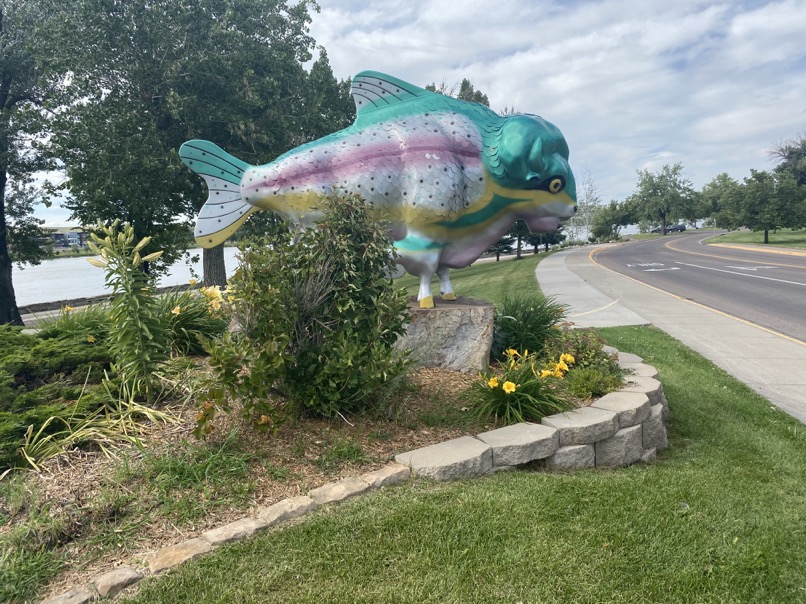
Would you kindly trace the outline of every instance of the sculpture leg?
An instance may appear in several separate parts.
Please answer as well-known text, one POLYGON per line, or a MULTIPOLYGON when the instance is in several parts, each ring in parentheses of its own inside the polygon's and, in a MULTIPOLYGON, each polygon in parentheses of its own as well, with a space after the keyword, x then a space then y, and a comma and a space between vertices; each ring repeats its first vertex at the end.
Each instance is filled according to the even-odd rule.
POLYGON ((439 278, 439 283, 442 299, 446 301, 453 301, 457 299, 451 284, 449 274, 450 269, 447 266, 441 265, 437 268, 437 274, 439 278))
POLYGON ((429 274, 420 274, 420 286, 418 295, 418 299, 420 308, 434 308, 434 304, 433 297, 431 293, 431 280, 433 276, 433 272, 429 274))

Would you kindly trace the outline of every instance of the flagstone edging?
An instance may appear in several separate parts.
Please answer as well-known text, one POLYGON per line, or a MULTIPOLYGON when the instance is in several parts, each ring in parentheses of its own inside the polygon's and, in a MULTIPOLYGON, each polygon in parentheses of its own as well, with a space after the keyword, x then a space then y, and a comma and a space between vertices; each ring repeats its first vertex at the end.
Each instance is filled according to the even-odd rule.
POLYGON ((292 519, 299 518, 321 506, 340 502, 372 490, 406 481, 412 476, 426 476, 440 481, 474 477, 537 462, 550 470, 570 471, 590 467, 614 467, 654 461, 658 451, 668 446, 665 422, 668 415, 668 404, 656 370, 635 355, 619 352, 612 348, 607 351, 618 356, 620 366, 633 372, 621 390, 606 395, 588 407, 543 418, 540 424, 521 423, 473 436, 466 436, 397 455, 394 463, 378 470, 324 485, 310 491, 307 496, 296 496, 255 510, 254 514, 205 532, 198 537, 165 547, 147 556, 145 568, 119 567, 96 577, 86 584, 45 600, 41 604, 81 604, 114 597, 126 587, 209 553, 222 545, 242 540, 292 519))

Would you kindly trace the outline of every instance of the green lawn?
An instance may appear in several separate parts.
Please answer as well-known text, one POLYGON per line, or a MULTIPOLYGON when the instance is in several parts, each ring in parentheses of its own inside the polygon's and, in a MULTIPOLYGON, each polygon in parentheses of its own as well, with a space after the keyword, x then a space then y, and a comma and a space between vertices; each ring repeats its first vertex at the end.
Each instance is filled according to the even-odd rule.
MULTIPOLYGON (((798 230, 782 229, 774 232, 769 232, 769 245, 781 247, 787 247, 801 249, 806 249, 806 229, 798 230)), ((764 245, 763 241, 764 231, 738 231, 729 233, 706 240, 706 243, 730 243, 764 245)))
MULTIPOLYGON (((806 603, 806 428, 686 347, 654 328, 628 327, 600 330, 617 349, 638 354, 659 369, 671 408, 669 423, 670 446, 654 464, 556 475, 538 470, 510 472, 446 485, 420 480, 365 496, 344 505, 320 510, 305 521, 223 549, 158 578, 146 580, 132 603, 385 602, 697 603, 806 603)), ((512 269, 505 281, 532 270, 527 261, 482 265, 468 271, 466 278, 512 269)))
MULTIPOLYGON (((488 300, 498 304, 507 293, 514 294, 521 290, 536 287, 535 270, 538 262, 554 252, 537 254, 524 254, 522 259, 502 258, 500 262, 491 261, 477 262, 468 267, 451 271, 451 281, 457 296, 469 297, 488 300)), ((419 288, 419 280, 412 276, 406 275, 396 280, 399 285, 406 288, 410 295, 416 296, 419 288)), ((439 305, 439 289, 438 280, 435 276, 432 280, 432 291, 437 305, 439 305)))

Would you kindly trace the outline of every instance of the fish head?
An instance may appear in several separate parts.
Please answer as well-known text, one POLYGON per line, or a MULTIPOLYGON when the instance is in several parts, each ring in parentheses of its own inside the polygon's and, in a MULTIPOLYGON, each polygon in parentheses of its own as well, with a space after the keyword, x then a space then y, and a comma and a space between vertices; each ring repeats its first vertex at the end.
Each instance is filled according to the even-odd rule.
POLYGON ((569 163, 569 148, 561 132, 556 126, 540 117, 532 115, 517 115, 508 117, 502 131, 498 153, 504 173, 502 178, 508 188, 529 190, 539 194, 539 211, 522 216, 533 232, 545 232, 555 230, 560 223, 575 215, 577 203, 575 179, 569 163))

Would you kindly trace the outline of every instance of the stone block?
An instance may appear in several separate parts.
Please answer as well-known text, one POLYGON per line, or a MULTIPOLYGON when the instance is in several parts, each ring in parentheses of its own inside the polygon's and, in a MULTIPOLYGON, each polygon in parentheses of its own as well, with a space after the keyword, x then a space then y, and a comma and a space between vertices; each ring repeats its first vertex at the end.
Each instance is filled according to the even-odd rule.
POLYGON ((197 558, 211 551, 213 547, 206 541, 199 538, 194 538, 172 546, 166 547, 147 557, 150 572, 155 575, 180 564, 197 558))
POLYGON ((329 483, 317 488, 311 490, 308 494, 317 504, 321 505, 339 502, 362 493, 370 488, 368 483, 356 477, 348 477, 337 482, 329 483))
POLYGON ((615 391, 607 394, 592 404, 591 407, 616 412, 620 429, 640 424, 649 416, 650 410, 650 405, 648 397, 643 393, 633 392, 615 391))
POLYGON ((620 363, 620 367, 629 373, 628 378, 633 376, 644 377, 648 377, 658 379, 659 373, 655 367, 642 363, 620 363))
POLYGON ((663 386, 659 380, 653 378, 638 376, 625 376, 625 385, 619 390, 623 392, 639 392, 647 395, 649 399, 650 405, 662 404, 666 404, 666 401, 663 390, 663 386))
POLYGON ((625 364, 643 363, 643 358, 637 355, 630 353, 618 351, 618 363, 621 367, 625 364))
POLYGON ((257 511, 257 517, 271 526, 279 524, 288 520, 300 517, 315 509, 318 503, 308 496, 297 496, 282 500, 270 506, 261 508, 257 511))
POLYGON ((576 445, 561 447, 551 456, 546 459, 546 468, 553 470, 560 470, 565 471, 586 468, 591 468, 595 466, 595 448, 593 444, 587 444, 583 445, 576 445))
POLYGON ((43 601, 41 604, 85 604, 93 601, 97 599, 97 594, 85 587, 78 587, 62 594, 43 601))
POLYGON ((444 481, 482 475, 490 472, 493 466, 492 459, 492 447, 472 437, 466 436, 397 455, 394 460, 400 464, 410 467, 414 473, 420 476, 431 477, 439 481, 444 481))
POLYGON ((668 445, 667 434, 663 417, 663 406, 659 404, 651 406, 650 416, 642 423, 643 431, 643 449, 655 449, 660 450, 665 449, 668 445))
POLYGON ((643 463, 652 463, 656 461, 657 455, 657 450, 654 448, 645 450, 642 454, 640 461, 643 463))
POLYGON ((616 467, 629 465, 639 460, 643 452, 642 437, 642 425, 635 425, 618 430, 613 437, 595 443, 595 463, 597 467, 616 467))
POLYGON ((576 410, 545 417, 541 420, 541 424, 559 429, 559 443, 561 447, 591 443, 611 437, 618 429, 618 420, 615 412, 593 407, 584 407, 576 410))
POLYGON ((487 302, 463 298, 453 301, 437 302, 436 307, 431 309, 410 308, 412 319, 407 329, 407 334, 400 338, 395 346, 400 350, 411 350, 411 357, 418 366, 443 368, 467 372, 483 371, 487 369, 493 335, 494 306, 487 302))
POLYGON ((92 583, 101 598, 112 598, 122 591, 126 587, 135 583, 141 580, 143 575, 131 567, 121 566, 94 579, 92 583))
POLYGON ((492 447, 493 463, 494 467, 509 466, 514 466, 545 458, 555 453, 559 447, 559 434, 557 429, 547 426, 529 423, 521 423, 478 434, 476 438, 492 447))
POLYGON ((411 475, 411 471, 409 467, 398 464, 390 464, 385 467, 375 471, 366 473, 360 476, 360 479, 367 483, 371 489, 375 489, 405 481, 409 479, 411 475))
POLYGON ((213 546, 217 546, 250 537, 259 531, 267 529, 269 525, 266 521, 256 518, 247 517, 208 531, 202 534, 201 538, 213 546))

